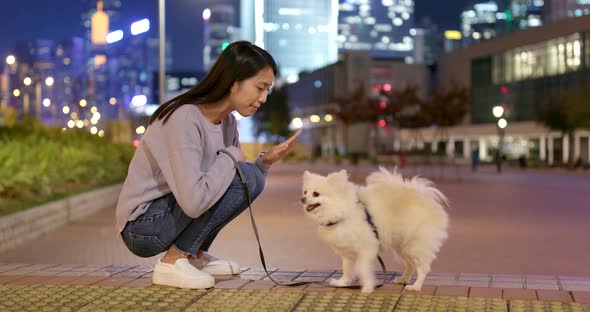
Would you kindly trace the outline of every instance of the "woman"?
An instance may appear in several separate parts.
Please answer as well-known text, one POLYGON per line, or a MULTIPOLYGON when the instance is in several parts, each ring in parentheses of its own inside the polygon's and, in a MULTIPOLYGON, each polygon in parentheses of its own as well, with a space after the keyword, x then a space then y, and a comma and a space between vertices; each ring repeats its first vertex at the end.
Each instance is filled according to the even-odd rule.
MULTIPOLYGON (((241 158, 236 121, 231 112, 236 111, 243 116, 250 116, 265 102, 277 71, 276 63, 268 52, 246 41, 239 41, 231 44, 223 51, 207 76, 197 85, 185 93, 161 105, 151 117, 148 128, 130 164, 128 174, 119 198, 116 214, 118 228, 124 242, 131 252, 144 258, 167 252, 156 263, 153 274, 153 283, 184 288, 206 288, 214 286, 214 275, 232 275, 241 272, 237 263, 216 258, 206 252, 221 229, 247 208, 245 193, 231 156, 237 159, 241 158)), ((250 199, 255 199, 262 191, 269 166, 284 157, 295 143, 301 131, 297 131, 291 138, 259 155, 253 163, 238 162, 246 177, 250 199)))

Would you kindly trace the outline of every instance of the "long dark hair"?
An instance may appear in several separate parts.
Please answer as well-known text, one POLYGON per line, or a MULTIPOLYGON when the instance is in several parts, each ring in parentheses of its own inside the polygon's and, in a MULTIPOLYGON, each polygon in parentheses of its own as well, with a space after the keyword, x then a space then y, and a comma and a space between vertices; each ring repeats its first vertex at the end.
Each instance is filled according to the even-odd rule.
POLYGON ((220 100, 229 94, 231 88, 236 81, 241 81, 253 77, 266 67, 271 67, 276 76, 277 70, 277 66, 272 56, 265 50, 247 41, 236 41, 227 46, 220 55, 209 72, 202 81, 188 91, 172 99, 158 107, 149 120, 151 125, 154 121, 164 119, 163 123, 165 123, 173 112, 179 107, 186 104, 196 105, 206 103, 215 102, 220 100))

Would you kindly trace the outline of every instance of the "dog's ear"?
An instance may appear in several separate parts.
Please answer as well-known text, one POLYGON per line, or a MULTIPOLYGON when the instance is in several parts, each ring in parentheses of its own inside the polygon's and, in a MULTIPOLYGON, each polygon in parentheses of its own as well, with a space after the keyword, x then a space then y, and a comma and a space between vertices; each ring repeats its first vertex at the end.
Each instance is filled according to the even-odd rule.
POLYGON ((347 181, 348 179, 348 174, 346 170, 344 169, 343 169, 339 171, 331 174, 327 177, 330 179, 334 179, 342 181, 347 181))
POLYGON ((311 173, 309 171, 305 170, 303 174, 303 179, 306 180, 311 176, 311 173))

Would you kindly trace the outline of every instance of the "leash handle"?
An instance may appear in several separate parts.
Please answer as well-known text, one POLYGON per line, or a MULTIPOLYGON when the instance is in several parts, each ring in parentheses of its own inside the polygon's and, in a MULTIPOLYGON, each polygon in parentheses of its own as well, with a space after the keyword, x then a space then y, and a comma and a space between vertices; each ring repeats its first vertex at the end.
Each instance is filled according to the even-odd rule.
MULTIPOLYGON (((319 284, 323 286, 335 287, 325 282, 320 283, 316 282, 300 282, 288 283, 288 284, 279 282, 272 278, 267 268, 258 230, 251 205, 251 201, 246 179, 242 169, 237 160, 233 155, 224 149, 218 151, 229 156, 233 161, 243 187, 248 205, 251 222, 258 246, 260 261, 267 276, 274 284, 281 286, 288 286, 290 287, 307 285, 312 284, 319 284)), ((377 258, 383 271, 383 280, 382 284, 377 285, 376 288, 382 287, 387 281, 387 273, 385 265, 381 257, 378 254, 377 258)), ((337 287, 339 288, 347 288, 356 289, 361 288, 358 286, 337 287)))

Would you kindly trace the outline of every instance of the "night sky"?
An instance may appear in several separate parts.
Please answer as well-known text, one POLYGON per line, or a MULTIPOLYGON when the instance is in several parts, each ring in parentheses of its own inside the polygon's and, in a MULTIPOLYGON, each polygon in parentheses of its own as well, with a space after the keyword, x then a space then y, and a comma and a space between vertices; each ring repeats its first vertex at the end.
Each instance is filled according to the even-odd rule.
MULTIPOLYGON (((5 55, 13 48, 16 41, 40 38, 52 39, 57 41, 69 38, 73 36, 82 36, 84 29, 81 22, 81 16, 83 8, 82 1, 74 0, 3 0, 0 6, 0 27, 2 34, 0 38, 0 55, 5 55)), ((189 71, 202 69, 202 24, 201 11, 214 0, 168 0, 166 8, 166 23, 168 40, 172 43, 173 66, 168 70, 175 71, 189 71)), ((458 0, 446 1, 443 6, 440 0, 415 0, 415 21, 418 22, 423 17, 429 17, 443 29, 459 29, 460 20, 459 16, 461 11, 471 0, 458 0)), ((156 32, 157 22, 157 0, 122 0, 121 17, 120 25, 113 25, 112 29, 128 25, 132 22, 147 17, 152 21, 152 31, 156 32)), ((239 0, 229 0, 232 1, 239 4, 239 0)))

